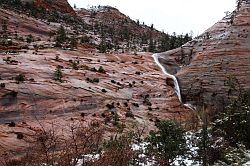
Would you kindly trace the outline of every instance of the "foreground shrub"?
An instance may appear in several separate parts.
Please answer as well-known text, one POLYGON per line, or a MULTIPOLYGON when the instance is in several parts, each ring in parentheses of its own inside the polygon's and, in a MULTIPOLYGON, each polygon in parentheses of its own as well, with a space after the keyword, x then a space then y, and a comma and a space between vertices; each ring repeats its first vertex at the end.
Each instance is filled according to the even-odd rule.
POLYGON ((215 122, 213 124, 213 134, 217 136, 223 136, 227 142, 228 141, 230 145, 234 146, 238 143, 242 143, 248 148, 250 148, 250 140, 249 142, 250 134, 250 92, 249 92, 247 93, 246 93, 236 101, 228 106, 226 107, 226 111, 221 113, 217 115, 215 122))
POLYGON ((152 157, 154 156, 158 162, 159 163, 164 165, 168 165, 171 164, 178 155, 182 155, 185 153, 186 149, 186 142, 184 136, 184 132, 175 122, 171 121, 161 121, 156 124, 158 131, 152 131, 147 139, 149 143, 147 146, 147 150, 148 154, 152 155, 152 157))

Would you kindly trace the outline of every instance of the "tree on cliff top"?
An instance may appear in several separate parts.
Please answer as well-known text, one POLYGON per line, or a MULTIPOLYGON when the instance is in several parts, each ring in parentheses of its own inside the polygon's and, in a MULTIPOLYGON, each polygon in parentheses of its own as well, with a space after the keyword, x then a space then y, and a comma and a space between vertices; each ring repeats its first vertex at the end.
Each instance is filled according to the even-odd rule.
POLYGON ((243 1, 241 0, 236 0, 237 7, 237 11, 239 11, 240 8, 243 1))

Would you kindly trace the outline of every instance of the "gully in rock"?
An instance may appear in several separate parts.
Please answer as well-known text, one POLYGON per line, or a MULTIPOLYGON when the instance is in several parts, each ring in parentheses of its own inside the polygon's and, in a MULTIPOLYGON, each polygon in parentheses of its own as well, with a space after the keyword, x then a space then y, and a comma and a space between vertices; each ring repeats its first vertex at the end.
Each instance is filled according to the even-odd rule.
MULTIPOLYGON (((177 95, 180 102, 182 103, 182 101, 180 89, 177 79, 175 76, 167 72, 165 68, 161 64, 159 61, 159 57, 160 55, 156 53, 157 54, 153 54, 152 56, 154 59, 154 60, 159 67, 160 67, 165 75, 170 78, 173 79, 174 83, 174 86, 175 92, 177 95)), ((189 104, 183 104, 187 107, 194 111, 195 109, 195 107, 193 105, 189 104)))
POLYGON ((157 54, 153 54, 152 56, 154 59, 154 60, 158 66, 162 69, 163 73, 169 77, 169 78, 173 79, 175 88, 175 93, 176 93, 178 97, 180 102, 182 103, 181 92, 180 94, 180 89, 177 79, 174 75, 172 75, 166 71, 166 69, 161 65, 159 61, 159 57, 160 55, 156 53, 157 54))

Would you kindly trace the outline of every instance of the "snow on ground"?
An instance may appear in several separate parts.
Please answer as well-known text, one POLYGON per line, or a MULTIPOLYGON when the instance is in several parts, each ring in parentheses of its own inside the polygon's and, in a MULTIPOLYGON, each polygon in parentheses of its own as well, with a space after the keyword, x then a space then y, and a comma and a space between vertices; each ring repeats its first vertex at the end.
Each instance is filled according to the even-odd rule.
MULTIPOLYGON (((184 156, 177 156, 174 162, 173 161, 173 165, 177 166, 181 165, 190 166, 198 166, 202 165, 201 163, 193 160, 192 157, 193 156, 197 155, 197 153, 198 147, 191 141, 199 139, 193 132, 186 132, 185 134, 186 144, 187 142, 187 147, 189 151, 189 154, 184 156)), ((139 156, 139 158, 143 160, 145 162, 143 164, 142 162, 137 165, 142 166, 151 166, 155 165, 156 161, 153 160, 148 158, 147 157, 145 153, 146 153, 146 146, 150 143, 145 142, 141 142, 143 143, 132 144, 131 148, 135 151, 141 151, 141 153, 139 156)), ((90 161, 91 160, 95 160, 100 158, 100 154, 91 154, 87 155, 84 155, 84 160, 90 161)), ((82 166, 83 162, 83 159, 79 159, 78 164, 75 166, 82 166)), ((246 162, 248 163, 243 164, 243 166, 250 166, 250 161, 246 162)), ((248 150, 246 155, 250 157, 250 150, 249 152, 248 150)))

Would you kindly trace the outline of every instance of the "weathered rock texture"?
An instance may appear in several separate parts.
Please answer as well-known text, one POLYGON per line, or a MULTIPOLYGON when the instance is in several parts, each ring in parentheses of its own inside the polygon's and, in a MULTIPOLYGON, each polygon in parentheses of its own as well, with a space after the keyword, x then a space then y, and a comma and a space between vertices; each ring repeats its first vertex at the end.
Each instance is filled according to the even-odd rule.
POLYGON ((73 15, 75 15, 75 13, 73 9, 69 4, 67 0, 35 0, 35 5, 38 5, 36 6, 41 7, 47 10, 54 11, 58 11, 62 13, 67 13, 73 15))
MULTIPOLYGON (((153 60, 151 53, 100 53, 95 49, 78 44, 78 49, 70 51, 59 48, 54 48, 52 44, 53 39, 49 36, 49 32, 57 29, 61 25, 56 23, 47 24, 46 22, 32 18, 23 14, 20 15, 7 10, 0 9, 0 19, 4 19, 8 18, 8 38, 12 39, 13 45, 17 48, 7 47, 3 49, 0 47, 0 85, 0 146, 9 150, 18 151, 27 146, 25 140, 42 126, 48 126, 53 123, 61 129, 65 129, 68 124, 81 121, 85 124, 97 122, 106 127, 108 132, 116 131, 116 127, 109 122, 106 117, 116 113, 120 119, 119 123, 124 124, 130 129, 136 124, 140 126, 145 126, 147 131, 149 131, 155 128, 155 122, 161 119, 175 119, 181 121, 191 121, 196 120, 193 111, 183 105, 176 96, 172 87, 166 84, 165 76, 153 60), (56 81, 54 74, 58 65, 62 67, 62 82, 56 81), (14 78, 21 74, 25 76, 25 81, 19 81, 14 78), (20 132, 24 134, 24 140, 17 139, 16 133, 20 132), (27 43, 26 38, 30 33, 33 37, 34 41, 27 43), (94 68, 98 70, 101 65, 106 72, 97 72, 94 68), (126 117, 126 113, 134 114, 134 118, 126 117), (16 126, 8 126, 10 122, 14 122, 16 126), (25 40, 18 40, 21 36, 25 40), (78 65, 74 68, 73 62, 78 65), (94 79, 99 81, 92 82, 94 79)), ((70 27, 66 27, 69 34, 73 32, 70 27)))
POLYGON ((235 96, 239 94, 240 89, 245 90, 250 89, 250 4, 244 1, 239 11, 235 11, 221 20, 206 31, 200 36, 191 41, 180 48, 167 52, 161 54, 162 59, 161 61, 172 74, 176 74, 178 78, 181 89, 182 97, 184 101, 198 105, 207 105, 213 109, 220 109, 225 104, 229 102, 228 96, 235 96))

